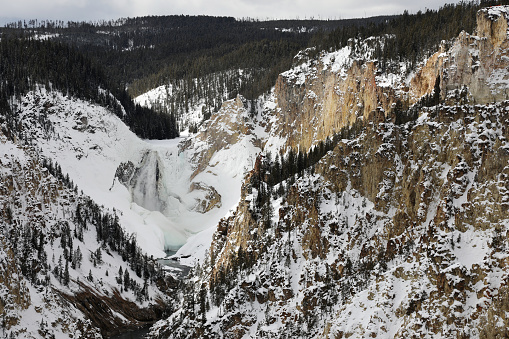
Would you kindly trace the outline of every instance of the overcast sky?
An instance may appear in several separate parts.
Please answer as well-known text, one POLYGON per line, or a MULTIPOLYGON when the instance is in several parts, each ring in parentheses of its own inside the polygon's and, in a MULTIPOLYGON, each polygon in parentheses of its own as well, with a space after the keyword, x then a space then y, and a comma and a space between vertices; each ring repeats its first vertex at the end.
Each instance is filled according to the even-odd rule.
POLYGON ((246 17, 257 18, 261 20, 282 18, 287 19, 291 18, 340 19, 399 14, 407 8, 411 14, 427 8, 437 9, 446 3, 452 3, 457 1, 424 0, 416 1, 394 0, 367 0, 363 1, 353 0, 6 0, 0 7, 0 24, 19 19, 43 19, 83 21, 152 15, 171 15, 176 14, 195 15, 230 16, 238 18, 246 17))

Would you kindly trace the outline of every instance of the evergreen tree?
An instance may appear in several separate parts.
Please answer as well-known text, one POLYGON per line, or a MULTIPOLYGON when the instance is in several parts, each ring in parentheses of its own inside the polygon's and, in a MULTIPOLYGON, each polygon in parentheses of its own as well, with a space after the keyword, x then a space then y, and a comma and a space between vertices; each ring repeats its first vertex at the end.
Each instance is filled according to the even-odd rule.
POLYGON ((129 273, 127 269, 125 269, 124 274, 123 280, 124 284, 124 288, 126 291, 129 290, 130 285, 131 285, 130 281, 130 277, 129 273))
POLYGON ((69 262, 70 261, 66 260, 65 268, 63 276, 62 281, 65 286, 68 286, 70 281, 69 268, 69 262))
POLYGON ((202 323, 205 323, 206 321, 206 291, 204 287, 203 286, 200 288, 199 295, 199 300, 201 319, 202 323))
POLYGON ((120 267, 118 273, 117 279, 117 283, 121 285, 123 284, 123 272, 122 267, 120 267))

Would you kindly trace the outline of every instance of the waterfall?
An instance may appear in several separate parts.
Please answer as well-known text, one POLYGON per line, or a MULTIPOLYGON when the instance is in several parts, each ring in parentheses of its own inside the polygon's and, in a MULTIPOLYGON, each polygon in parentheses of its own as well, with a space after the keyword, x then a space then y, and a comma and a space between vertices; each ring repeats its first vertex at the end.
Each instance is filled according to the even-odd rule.
POLYGON ((141 164, 131 180, 132 194, 133 202, 151 211, 157 211, 161 212, 165 209, 165 204, 160 197, 160 190, 162 186, 161 179, 161 170, 160 168, 161 164, 157 152, 153 151, 148 151, 143 157, 141 164))

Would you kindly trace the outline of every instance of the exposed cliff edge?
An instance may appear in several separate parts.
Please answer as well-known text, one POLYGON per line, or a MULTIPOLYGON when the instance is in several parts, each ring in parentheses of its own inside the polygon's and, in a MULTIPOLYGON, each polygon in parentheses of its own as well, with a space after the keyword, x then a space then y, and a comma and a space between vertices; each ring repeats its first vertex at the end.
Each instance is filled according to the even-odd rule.
POLYGON ((508 15, 505 7, 495 7, 479 11, 477 15, 477 28, 473 35, 463 32, 454 42, 451 48, 434 54, 422 69, 411 81, 410 91, 413 98, 419 98, 423 95, 432 91, 437 76, 441 77, 442 98, 454 102, 460 101, 465 102, 483 104, 500 101, 507 99, 507 87, 509 80, 507 69, 509 65, 508 51, 509 43, 507 36, 507 25, 508 15))
MULTIPOLYGON (((221 337, 300 337, 333 338, 356 337, 508 337, 507 296, 509 280, 507 235, 509 231, 509 110, 507 98, 507 6, 480 10, 476 35, 461 34, 451 45, 432 55, 415 75, 381 73, 370 56, 370 41, 354 53, 351 46, 306 62, 279 77, 274 94, 274 105, 267 110, 266 140, 281 135, 281 147, 305 149, 357 122, 354 129, 346 129, 334 139, 332 148, 317 162, 294 175, 261 156, 245 179, 238 208, 218 224, 208 255, 196 270, 184 293, 185 297, 179 310, 153 328, 151 335, 158 338, 221 337), (399 100, 407 106, 420 102, 425 95, 435 95, 438 103, 415 106, 416 116, 403 123, 397 117, 402 112, 394 109, 399 100), (280 171, 279 181, 274 181, 274 171, 280 171), (368 56, 360 61, 358 55, 368 56)), ((265 151, 275 149, 267 141, 265 151)))
POLYGON ((287 138, 287 146, 306 150, 319 141, 331 137, 345 127, 353 124, 359 119, 367 119, 370 114, 377 109, 388 112, 397 99, 395 86, 380 86, 379 82, 381 74, 378 72, 376 62, 372 57, 375 43, 383 43, 384 38, 374 38, 370 41, 364 41, 361 48, 356 50, 349 46, 345 47, 337 52, 325 54, 317 60, 308 61, 293 69, 280 75, 276 83, 275 92, 278 118, 273 132, 287 138))
POLYGON ((288 146, 305 150, 318 142, 339 132, 343 127, 351 125, 359 119, 369 119, 370 114, 381 111, 386 117, 390 117, 398 100, 407 108, 419 101, 423 96, 433 92, 437 77, 440 78, 441 99, 447 99, 451 102, 473 103, 483 104, 507 99, 507 86, 509 79, 506 69, 509 65, 507 31, 507 13, 504 7, 495 7, 479 11, 477 17, 477 28, 473 35, 463 32, 452 43, 452 47, 445 41, 439 51, 432 55, 415 74, 407 74, 407 66, 403 63, 397 64, 382 70, 376 57, 375 48, 376 44, 383 44, 390 36, 371 38, 364 41, 352 40, 350 45, 332 53, 324 53, 317 59, 307 60, 304 53, 296 57, 301 64, 293 69, 280 75, 276 83, 275 92, 277 107, 274 112, 278 117, 272 132, 286 138, 288 146))

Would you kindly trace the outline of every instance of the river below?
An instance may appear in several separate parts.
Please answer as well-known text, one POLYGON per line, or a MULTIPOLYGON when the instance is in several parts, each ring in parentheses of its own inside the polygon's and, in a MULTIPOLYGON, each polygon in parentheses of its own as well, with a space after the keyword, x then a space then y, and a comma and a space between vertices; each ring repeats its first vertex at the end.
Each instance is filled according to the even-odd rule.
MULTIPOLYGON (((163 270, 169 273, 173 276, 178 279, 184 279, 188 274, 191 268, 191 267, 184 265, 180 264, 178 258, 171 258, 177 252, 173 251, 166 251, 166 257, 157 259, 157 262, 161 265, 163 270)), ((143 339, 149 333, 150 325, 142 328, 125 332, 111 337, 108 339, 143 339)))
POLYGON ((116 335, 110 337, 109 339, 140 339, 145 338, 145 337, 149 332, 150 326, 149 326, 126 332, 116 335))
POLYGON ((157 259, 158 263, 162 266, 164 271, 172 274, 175 278, 180 279, 184 279, 188 274, 191 268, 192 267, 180 264, 179 259, 174 257, 176 252, 167 250, 166 253, 166 257, 164 258, 157 259))

